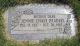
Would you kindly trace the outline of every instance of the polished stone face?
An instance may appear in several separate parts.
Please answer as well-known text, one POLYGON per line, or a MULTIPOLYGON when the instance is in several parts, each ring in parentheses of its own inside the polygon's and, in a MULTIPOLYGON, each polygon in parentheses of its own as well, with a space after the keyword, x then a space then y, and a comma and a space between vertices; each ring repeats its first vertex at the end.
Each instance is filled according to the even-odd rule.
POLYGON ((17 40, 44 40, 45 38, 49 39, 60 38, 69 38, 73 35, 75 34, 74 23, 74 17, 73 19, 74 15, 72 14, 72 10, 69 6, 65 5, 61 5, 49 4, 43 4, 45 5, 41 4, 29 4, 31 5, 17 6, 13 8, 10 8, 8 11, 8 30, 13 38, 17 40))

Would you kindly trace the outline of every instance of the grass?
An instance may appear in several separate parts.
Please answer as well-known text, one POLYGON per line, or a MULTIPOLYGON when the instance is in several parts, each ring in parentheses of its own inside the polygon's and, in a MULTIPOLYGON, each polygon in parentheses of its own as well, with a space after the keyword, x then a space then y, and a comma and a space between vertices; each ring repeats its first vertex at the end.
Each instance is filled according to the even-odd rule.
POLYGON ((4 29, 4 25, 3 22, 4 24, 3 20, 4 20, 2 15, 1 15, 3 11, 4 10, 0 9, 0 46, 4 46, 4 45, 6 41, 3 35, 3 32, 5 28, 4 29))
MULTIPOLYGON (((3 33, 5 28, 4 25, 4 19, 2 15, 2 14, 5 10, 6 9, 9 7, 12 7, 16 5, 20 5, 27 4, 31 3, 38 2, 42 3, 42 0, 33 0, 35 1, 29 0, 0 0, 0 46, 80 46, 80 1, 78 0, 69 0, 69 2, 68 3, 73 7, 74 11, 75 17, 78 23, 78 27, 77 25, 78 30, 76 36, 71 38, 72 39, 59 40, 60 39, 54 40, 48 40, 40 41, 39 43, 35 44, 31 44, 28 42, 24 43, 23 41, 23 44, 20 44, 14 41, 8 40, 4 37, 3 33)), ((52 3, 54 2, 49 2, 49 0, 47 2, 52 3)), ((44 0, 45 3, 47 1, 44 0)))

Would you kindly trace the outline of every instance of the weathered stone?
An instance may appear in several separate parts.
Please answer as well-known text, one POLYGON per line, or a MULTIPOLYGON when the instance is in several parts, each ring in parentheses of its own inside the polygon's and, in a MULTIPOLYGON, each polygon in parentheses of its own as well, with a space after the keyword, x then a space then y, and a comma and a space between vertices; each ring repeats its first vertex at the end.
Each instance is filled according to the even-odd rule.
POLYGON ((8 9, 5 15, 6 16, 8 16, 7 20, 8 24, 7 22, 8 26, 7 24, 8 30, 9 33, 10 31, 10 34, 14 39, 19 40, 44 40, 45 38, 49 39, 60 38, 70 38, 70 37, 75 35, 75 21, 74 23, 75 19, 74 16, 72 12, 72 10, 69 6, 65 5, 61 5, 49 4, 29 4, 31 5, 17 6, 13 8, 8 9))

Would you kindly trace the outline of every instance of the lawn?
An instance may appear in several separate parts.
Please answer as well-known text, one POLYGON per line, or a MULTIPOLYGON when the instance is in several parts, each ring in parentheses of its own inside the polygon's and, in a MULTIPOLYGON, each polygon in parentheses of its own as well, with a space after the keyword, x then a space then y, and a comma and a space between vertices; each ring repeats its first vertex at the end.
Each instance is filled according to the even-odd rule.
POLYGON ((65 1, 61 2, 63 1, 59 2, 58 1, 58 0, 55 2, 52 0, 51 1, 49 0, 45 1, 47 0, 33 0, 35 1, 29 0, 0 0, 0 46, 80 46, 80 1, 78 0, 67 0, 69 1, 66 0, 66 3, 65 1), (77 21, 78 26, 77 27, 78 30, 76 36, 75 36, 70 39, 60 40, 62 39, 58 40, 60 39, 52 40, 47 40, 47 39, 43 41, 39 41, 41 42, 34 44, 32 44, 28 42, 23 43, 25 42, 21 43, 22 44, 15 42, 17 41, 7 40, 4 35, 5 28, 3 15, 1 14, 3 14, 6 9, 7 11, 7 8, 16 6, 17 5, 21 5, 28 4, 31 3, 51 3, 62 4, 60 3, 65 4, 67 4, 71 6, 74 10, 75 17, 77 21))

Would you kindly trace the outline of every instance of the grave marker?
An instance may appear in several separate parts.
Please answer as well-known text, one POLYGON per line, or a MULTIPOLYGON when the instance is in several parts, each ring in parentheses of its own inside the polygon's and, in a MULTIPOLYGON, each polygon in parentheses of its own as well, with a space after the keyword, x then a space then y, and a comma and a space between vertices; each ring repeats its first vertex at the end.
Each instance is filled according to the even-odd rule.
POLYGON ((74 17, 73 13, 72 15, 72 10, 69 6, 65 5, 61 5, 47 4, 29 4, 31 5, 17 6, 13 8, 11 8, 6 11, 8 11, 6 15, 7 17, 8 15, 8 22, 7 20, 8 24, 7 27, 8 25, 8 32, 10 32, 10 34, 14 39, 19 40, 44 40, 45 38, 49 39, 60 38, 69 38, 74 35, 75 35, 75 29, 74 22, 75 24, 74 20, 75 22, 74 17))

